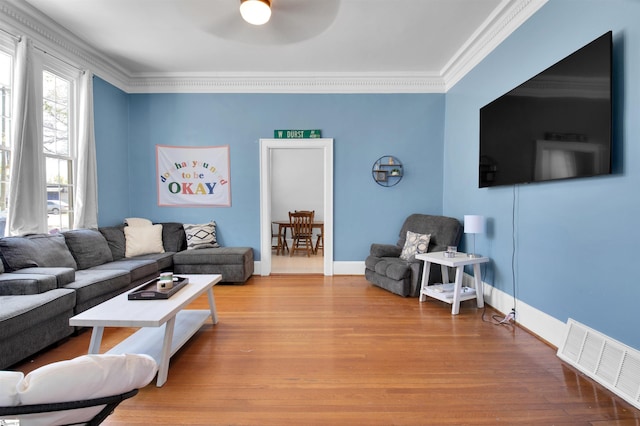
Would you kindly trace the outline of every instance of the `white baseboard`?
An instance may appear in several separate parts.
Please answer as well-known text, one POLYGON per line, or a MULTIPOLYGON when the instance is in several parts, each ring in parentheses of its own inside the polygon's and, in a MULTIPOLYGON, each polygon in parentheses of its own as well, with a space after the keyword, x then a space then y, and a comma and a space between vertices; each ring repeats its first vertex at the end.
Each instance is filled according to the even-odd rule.
MULTIPOLYGON (((365 266, 364 262, 360 261, 351 261, 347 262, 333 262, 333 275, 364 275, 365 266)), ((261 275, 261 261, 254 261, 254 270, 253 275, 261 275)))
MULTIPOLYGON (((547 314, 531 306, 520 300, 515 299, 516 321, 524 327, 557 348, 563 341, 566 324, 547 314)), ((514 306, 514 297, 486 283, 483 283, 484 299, 486 303, 505 315, 509 313, 514 306)), ((473 277, 465 272, 464 281, 464 285, 472 285, 473 281, 473 277)))

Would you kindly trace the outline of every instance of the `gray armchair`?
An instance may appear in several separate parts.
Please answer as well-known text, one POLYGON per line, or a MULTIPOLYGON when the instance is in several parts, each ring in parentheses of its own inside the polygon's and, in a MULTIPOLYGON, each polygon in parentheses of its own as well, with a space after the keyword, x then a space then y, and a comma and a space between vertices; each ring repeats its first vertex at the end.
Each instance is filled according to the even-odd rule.
MULTIPOLYGON (((405 244, 407 231, 431 235, 428 252, 445 251, 448 246, 457 246, 460 240, 463 229, 458 219, 448 217, 419 214, 412 214, 405 221, 399 233, 399 239, 396 245, 375 243, 371 245, 370 254, 365 261, 365 278, 373 284, 404 297, 417 297, 419 292, 422 273, 422 262, 418 260, 402 260, 400 255, 405 244)), ((439 265, 432 265, 429 277, 430 283, 441 282, 441 273, 439 265)))

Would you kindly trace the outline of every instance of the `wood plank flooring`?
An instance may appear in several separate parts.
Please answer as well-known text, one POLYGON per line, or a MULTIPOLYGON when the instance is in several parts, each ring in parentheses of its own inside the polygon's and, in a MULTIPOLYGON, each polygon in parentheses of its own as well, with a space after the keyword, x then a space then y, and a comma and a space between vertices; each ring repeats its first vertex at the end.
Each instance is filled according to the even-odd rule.
MULTIPOLYGON (((459 316, 450 316, 450 305, 432 300, 420 304, 416 298, 401 298, 369 284, 360 276, 283 275, 267 277, 253 277, 243 286, 217 285, 214 289, 220 320, 216 326, 207 325, 172 358, 167 384, 158 389, 153 381, 135 397, 121 404, 104 425, 494 425, 498 424, 581 425, 640 425, 640 411, 562 362, 555 356, 555 350, 519 327, 495 325, 490 307, 485 313, 471 301, 463 302, 459 316)), ((84 332, 16 367, 25 372, 47 363, 82 355, 88 348, 90 333, 84 332)), ((106 329, 101 350, 107 350, 133 331, 129 329, 106 329)), ((206 297, 201 297, 191 307, 207 308, 206 297)))

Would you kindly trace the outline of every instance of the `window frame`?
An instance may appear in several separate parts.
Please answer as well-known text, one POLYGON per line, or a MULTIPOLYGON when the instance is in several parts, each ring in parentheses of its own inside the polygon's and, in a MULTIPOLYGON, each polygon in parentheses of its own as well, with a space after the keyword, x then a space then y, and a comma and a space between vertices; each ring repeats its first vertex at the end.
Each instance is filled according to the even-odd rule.
MULTIPOLYGON (((35 53, 40 55, 41 69, 35 70, 40 76, 39 96, 40 100, 40 117, 44 117, 43 105, 45 100, 43 82, 45 71, 70 82, 68 103, 69 101, 68 135, 69 151, 68 156, 57 154, 47 154, 44 150, 44 121, 43 119, 40 144, 45 172, 44 180, 45 194, 47 194, 49 185, 46 175, 46 166, 47 158, 59 160, 70 161, 69 182, 60 186, 66 188, 69 194, 68 203, 68 229, 63 227, 62 218, 57 223, 59 231, 72 230, 74 219, 74 201, 77 184, 75 180, 77 175, 78 129, 79 83, 81 71, 36 48, 35 53)), ((49 224, 50 220, 47 206, 44 213, 49 224)), ((57 228, 48 225, 49 231, 57 228)), ((48 194, 44 204, 48 203, 48 194)))

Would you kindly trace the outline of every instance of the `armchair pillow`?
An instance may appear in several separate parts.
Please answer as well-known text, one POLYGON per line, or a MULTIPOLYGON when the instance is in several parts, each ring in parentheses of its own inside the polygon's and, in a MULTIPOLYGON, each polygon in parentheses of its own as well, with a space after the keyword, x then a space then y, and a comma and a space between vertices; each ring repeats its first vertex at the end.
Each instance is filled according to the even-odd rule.
POLYGON ((399 257, 404 260, 409 261, 415 261, 415 255, 419 253, 426 253, 428 250, 431 234, 423 234, 415 233, 411 231, 407 231, 405 243, 401 253, 399 257))

